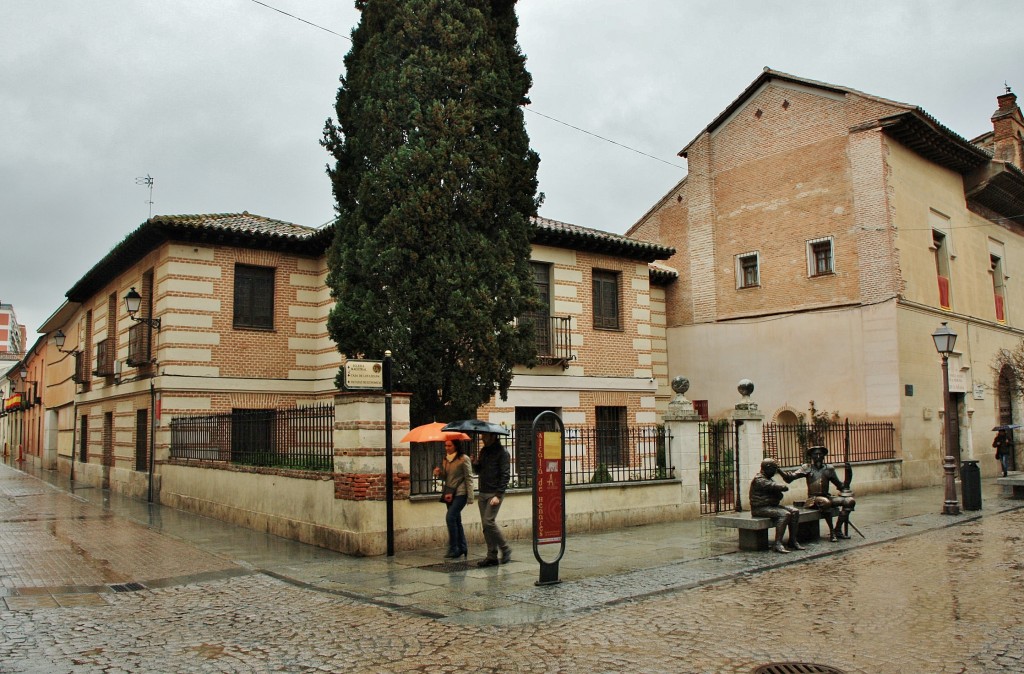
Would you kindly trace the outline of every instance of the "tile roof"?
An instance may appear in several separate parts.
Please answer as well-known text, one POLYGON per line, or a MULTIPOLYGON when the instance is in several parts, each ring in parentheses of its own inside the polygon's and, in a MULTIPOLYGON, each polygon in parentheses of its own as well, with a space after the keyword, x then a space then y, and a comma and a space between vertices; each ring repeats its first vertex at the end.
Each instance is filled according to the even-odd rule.
POLYGON ((533 221, 537 228, 531 242, 538 244, 544 244, 614 255, 647 262, 671 257, 675 252, 674 248, 629 237, 536 216, 533 221))
MULTIPOLYGON (((157 215, 149 219, 128 235, 78 281, 66 294, 71 302, 84 302, 124 269, 166 241, 181 241, 248 248, 265 248, 302 255, 313 256, 323 255, 332 242, 333 226, 313 228, 244 212, 232 214, 157 215)), ((666 259, 675 253, 673 248, 544 218, 534 218, 533 242, 601 253, 650 262, 657 259, 666 259)))

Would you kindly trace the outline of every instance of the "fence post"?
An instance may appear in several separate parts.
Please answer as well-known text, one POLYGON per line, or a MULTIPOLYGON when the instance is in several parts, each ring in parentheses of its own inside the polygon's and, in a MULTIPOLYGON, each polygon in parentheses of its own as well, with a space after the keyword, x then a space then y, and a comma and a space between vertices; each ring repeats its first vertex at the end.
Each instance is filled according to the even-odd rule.
POLYGON ((687 516, 698 517, 701 509, 699 472, 700 450, 699 427, 701 420, 692 403, 682 395, 689 389, 689 381, 685 377, 677 376, 672 381, 671 385, 676 394, 672 401, 668 404, 663 419, 670 441, 670 460, 680 481, 680 504, 682 512, 687 516))
MULTIPOLYGON (((356 543, 348 551, 357 554, 375 555, 387 552, 386 510, 387 506, 387 445, 384 396, 381 391, 345 392, 335 395, 334 458, 335 500, 345 501, 345 519, 351 537, 356 543)), ((392 485, 394 498, 401 501, 407 500, 409 495, 409 444, 396 442, 408 430, 410 395, 399 392, 392 397, 392 435, 394 484, 392 485)))
POLYGON ((762 424, 764 417, 758 410, 758 405, 750 399, 750 395, 754 389, 754 383, 745 379, 739 382, 738 389, 742 396, 730 416, 736 429, 736 457, 738 461, 736 510, 741 511, 740 494, 744 493, 754 476, 760 469, 760 463, 764 457, 762 424))

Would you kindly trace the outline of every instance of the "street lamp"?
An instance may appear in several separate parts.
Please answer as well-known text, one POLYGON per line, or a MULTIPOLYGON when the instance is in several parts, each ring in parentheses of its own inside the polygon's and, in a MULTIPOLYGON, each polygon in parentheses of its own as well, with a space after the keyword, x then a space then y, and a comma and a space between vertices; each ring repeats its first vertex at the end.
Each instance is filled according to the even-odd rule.
POLYGON ((62 330, 58 329, 54 335, 54 343, 58 351, 62 353, 79 353, 74 350, 64 350, 63 347, 66 342, 66 334, 62 330))
POLYGON ((952 352, 958 335, 949 328, 946 322, 942 324, 932 335, 935 346, 942 359, 943 394, 946 452, 943 468, 945 475, 944 501, 942 510, 942 514, 956 515, 960 514, 954 478, 955 462, 953 451, 958 439, 954 437, 954 426, 952 422, 951 403, 949 390, 948 367, 948 358, 952 352))
POLYGON ((127 312, 132 320, 148 325, 160 331, 161 319, 148 317, 136 317, 136 313, 140 310, 142 297, 133 286, 124 298, 127 312))

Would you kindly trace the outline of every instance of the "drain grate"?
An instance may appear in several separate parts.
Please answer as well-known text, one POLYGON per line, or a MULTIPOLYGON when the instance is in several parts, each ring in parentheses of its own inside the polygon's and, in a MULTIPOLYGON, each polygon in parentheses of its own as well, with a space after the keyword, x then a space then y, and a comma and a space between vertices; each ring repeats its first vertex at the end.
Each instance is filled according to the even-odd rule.
POLYGON ((130 583, 111 585, 109 586, 112 591, 116 593, 131 592, 138 591, 146 589, 144 585, 136 582, 130 582, 130 583))
POLYGON ((771 663, 759 666, 754 669, 752 674, 845 674, 842 670, 826 665, 811 663, 789 662, 783 662, 779 663, 771 663))
POLYGON ((418 567, 425 570, 446 573, 468 570, 473 563, 466 561, 446 561, 444 562, 418 567))

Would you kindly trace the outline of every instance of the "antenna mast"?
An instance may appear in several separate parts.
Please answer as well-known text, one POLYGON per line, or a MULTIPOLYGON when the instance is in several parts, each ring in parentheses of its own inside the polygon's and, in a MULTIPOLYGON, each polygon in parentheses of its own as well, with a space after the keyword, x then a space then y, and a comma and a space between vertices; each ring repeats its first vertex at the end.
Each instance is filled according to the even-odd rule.
POLYGON ((152 195, 154 180, 148 173, 145 177, 137 177, 134 182, 138 185, 148 186, 149 192, 149 198, 147 202, 149 206, 149 218, 152 219, 152 206, 153 204, 152 195))

